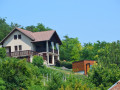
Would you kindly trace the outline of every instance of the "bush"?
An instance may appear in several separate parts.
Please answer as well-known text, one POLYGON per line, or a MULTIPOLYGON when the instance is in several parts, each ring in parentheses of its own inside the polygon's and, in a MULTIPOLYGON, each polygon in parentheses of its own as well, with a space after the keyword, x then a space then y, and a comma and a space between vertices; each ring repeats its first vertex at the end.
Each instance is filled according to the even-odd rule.
POLYGON ((88 78, 91 83, 95 84, 96 87, 100 87, 101 88, 106 87, 106 88, 111 86, 112 85, 120 79, 120 71, 119 67, 115 64, 110 64, 109 67, 105 66, 107 67, 102 67, 104 66, 100 64, 96 64, 92 66, 92 70, 91 68, 90 71, 88 73, 88 78))
POLYGON ((5 88, 5 83, 1 77, 0 80, 0 90, 5 90, 6 86, 5 88))
POLYGON ((42 57, 40 56, 34 56, 33 59, 33 65, 35 65, 39 67, 41 67, 42 66, 44 61, 42 57))
POLYGON ((5 58, 6 56, 6 49, 4 48, 0 48, 0 58, 5 58))
POLYGON ((72 62, 60 61, 60 66, 62 67, 63 66, 67 68, 72 69, 72 62))
POLYGON ((21 60, 14 58, 3 58, 5 59, 1 60, 0 65, 0 77, 5 81, 5 85, 7 90, 12 90, 27 89, 31 86, 36 85, 40 85, 41 87, 41 78, 42 80, 41 76, 40 71, 38 67, 36 67, 30 63, 26 62, 26 60, 21 60))
POLYGON ((48 84, 49 85, 48 88, 48 90, 58 90, 58 88, 60 88, 63 82, 63 76, 62 78, 63 75, 59 73, 53 73, 52 76, 51 82, 50 80, 48 84))

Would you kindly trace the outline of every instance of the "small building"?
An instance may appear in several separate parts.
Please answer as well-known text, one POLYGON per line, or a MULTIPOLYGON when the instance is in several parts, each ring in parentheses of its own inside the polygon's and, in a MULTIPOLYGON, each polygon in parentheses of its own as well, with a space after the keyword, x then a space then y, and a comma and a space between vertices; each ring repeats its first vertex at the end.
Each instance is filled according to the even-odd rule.
POLYGON ((120 90, 120 80, 118 81, 107 90, 120 90))
POLYGON ((81 61, 77 61, 72 63, 72 68, 74 72, 79 72, 77 73, 85 74, 86 75, 90 67, 95 63, 97 62, 94 60, 83 60, 81 61))

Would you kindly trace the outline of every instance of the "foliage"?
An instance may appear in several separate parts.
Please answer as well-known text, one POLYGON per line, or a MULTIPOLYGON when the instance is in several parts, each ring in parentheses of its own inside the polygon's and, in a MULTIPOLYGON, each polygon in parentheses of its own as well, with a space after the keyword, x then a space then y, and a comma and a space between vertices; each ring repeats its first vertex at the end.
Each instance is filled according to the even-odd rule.
POLYGON ((47 27, 45 27, 42 23, 38 23, 37 26, 32 25, 30 26, 26 26, 25 28, 22 26, 16 23, 11 22, 11 24, 7 24, 6 22, 6 18, 0 18, 0 41, 4 39, 2 38, 5 38, 8 34, 9 33, 16 27, 17 27, 28 30, 33 32, 37 32, 44 31, 53 30, 51 28, 47 27))
POLYGON ((6 49, 4 48, 0 48, 0 58, 5 58, 6 56, 6 49))
POLYGON ((0 65, 0 76, 6 83, 5 85, 7 89, 11 90, 16 89, 26 89, 30 87, 30 86, 37 85, 41 85, 41 75, 39 70, 38 67, 36 67, 31 64, 27 62, 25 61, 27 60, 19 60, 15 58, 5 58, 1 60, 0 65))
POLYGON ((30 31, 35 32, 46 31, 53 30, 51 28, 47 27, 45 27, 42 23, 38 23, 37 26, 33 26, 33 25, 25 27, 25 29, 30 31))
POLYGON ((80 53, 79 53, 82 47, 78 40, 78 38, 69 38, 68 36, 64 36, 64 38, 66 39, 62 40, 62 45, 60 47, 60 58, 61 60, 65 60, 70 62, 75 61, 77 60, 77 62, 80 58, 80 53))
POLYGON ((35 65, 39 67, 41 67, 43 65, 43 61, 44 62, 42 57, 40 56, 34 56, 33 59, 33 65, 35 65))
POLYGON ((6 23, 6 18, 0 18, 0 41, 4 38, 6 37, 4 36, 7 36, 9 32, 15 28, 16 27, 17 27, 24 28, 20 26, 22 25, 20 25, 16 24, 18 23, 12 23, 12 21, 10 25, 6 23))
POLYGON ((48 84, 49 86, 48 85, 48 90, 58 90, 56 89, 60 88, 61 84, 62 86, 63 81, 62 74, 58 73, 53 73, 52 75, 52 79, 50 80, 48 84))
POLYGON ((5 88, 5 83, 1 77, 0 80, 0 90, 5 90, 6 86, 5 88))
POLYGON ((71 62, 61 61, 60 62, 60 66, 62 67, 63 66, 70 69, 72 68, 72 63, 71 62))
POLYGON ((109 67, 105 67, 101 64, 96 64, 92 66, 92 70, 91 68, 90 71, 88 73, 88 79, 89 79, 91 83, 95 84, 96 87, 109 87, 114 84, 114 83, 120 79, 120 71, 119 66, 118 68, 116 64, 110 64, 109 67))

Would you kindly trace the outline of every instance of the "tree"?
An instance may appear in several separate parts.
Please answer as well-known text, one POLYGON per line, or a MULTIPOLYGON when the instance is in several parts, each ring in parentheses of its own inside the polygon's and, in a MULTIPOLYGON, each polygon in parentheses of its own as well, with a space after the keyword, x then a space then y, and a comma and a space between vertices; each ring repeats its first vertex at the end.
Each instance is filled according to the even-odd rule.
POLYGON ((35 28, 35 27, 36 26, 33 25, 25 27, 25 29, 33 32, 35 28))
POLYGON ((66 39, 62 40, 62 45, 60 47, 60 59, 62 60, 66 60, 72 62, 70 61, 75 61, 80 59, 80 51, 82 47, 79 41, 78 42, 78 38, 69 38, 68 36, 64 36, 64 38, 66 39))
POLYGON ((105 87, 109 87, 119 80, 120 78, 120 71, 119 67, 115 64, 109 64, 109 67, 106 66, 105 68, 104 65, 100 63, 97 64, 94 64, 90 70, 89 70, 88 74, 88 78, 90 82, 96 85, 96 87, 102 87, 100 86, 105 87))
POLYGON ((4 18, 0 18, 0 41, 10 32, 11 28, 6 22, 6 19, 4 18))
POLYGON ((25 29, 30 31, 35 32, 46 31, 53 30, 51 28, 47 27, 45 27, 42 23, 38 23, 37 26, 32 25, 30 26, 25 27, 25 29))

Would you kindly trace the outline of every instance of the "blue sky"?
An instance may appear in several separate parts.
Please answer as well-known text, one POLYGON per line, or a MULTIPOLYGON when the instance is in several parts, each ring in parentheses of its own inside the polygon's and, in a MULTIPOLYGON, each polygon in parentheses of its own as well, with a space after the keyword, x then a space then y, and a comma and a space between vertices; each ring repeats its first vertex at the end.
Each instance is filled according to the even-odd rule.
POLYGON ((110 42, 118 40, 120 40, 120 0, 0 0, 0 17, 2 18, 7 17, 7 23, 8 23, 12 22, 17 23, 25 27, 26 26, 33 25, 37 25, 37 23, 43 23, 44 25, 49 27, 57 31, 61 39, 63 39, 63 36, 67 35, 70 37, 74 37, 72 38, 78 37, 80 42, 83 44, 84 43, 92 42, 93 43, 97 41, 97 40, 110 42))

